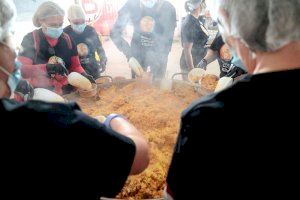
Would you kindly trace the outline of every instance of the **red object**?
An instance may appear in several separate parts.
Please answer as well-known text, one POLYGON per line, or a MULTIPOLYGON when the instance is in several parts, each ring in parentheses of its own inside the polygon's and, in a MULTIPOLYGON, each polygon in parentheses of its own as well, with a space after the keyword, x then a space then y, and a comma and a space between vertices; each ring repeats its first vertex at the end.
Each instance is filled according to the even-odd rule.
MULTIPOLYGON (((48 76, 46 68, 46 64, 38 65, 33 65, 33 61, 31 59, 24 57, 18 57, 18 60, 23 63, 22 70, 21 68, 23 78, 29 81, 30 84, 35 88, 46 88, 53 87, 53 85, 55 89, 55 93, 62 94, 62 88, 63 86, 68 84, 67 79, 68 78, 61 76, 57 75, 53 78, 51 80, 48 76)), ((75 68, 79 71, 83 71, 83 68, 79 65, 75 65, 79 67, 75 68)))
POLYGON ((80 73, 81 74, 85 71, 81 65, 79 58, 79 56, 73 56, 71 59, 71 67, 70 65, 69 73, 74 72, 80 73))
POLYGON ((98 33, 104 36, 109 36, 112 28, 116 21, 118 16, 118 12, 121 7, 128 0, 81 0, 81 5, 84 11, 85 11, 87 23, 95 28, 98 33))
POLYGON ((14 94, 14 100, 20 103, 25 102, 24 100, 19 94, 15 93, 14 94))
POLYGON ((45 37, 47 41, 50 45, 52 47, 56 46, 58 42, 58 39, 54 39, 49 37, 50 36, 45 35, 45 37))

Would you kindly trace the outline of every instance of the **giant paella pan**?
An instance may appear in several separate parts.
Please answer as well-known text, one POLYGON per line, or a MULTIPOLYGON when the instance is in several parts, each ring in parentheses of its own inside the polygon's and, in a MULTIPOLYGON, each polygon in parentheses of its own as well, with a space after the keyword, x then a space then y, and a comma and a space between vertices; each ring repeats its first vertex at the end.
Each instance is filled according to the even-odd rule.
POLYGON ((85 113, 93 117, 101 115, 107 115, 111 113, 118 113, 123 115, 141 131, 149 141, 150 147, 150 165, 142 174, 129 177, 123 189, 116 198, 123 199, 162 199, 167 174, 175 145, 179 129, 181 112, 192 102, 201 97, 201 90, 197 85, 182 81, 176 80, 171 81, 170 85, 166 87, 166 82, 161 90, 161 84, 157 83, 151 83, 141 80, 128 80, 120 78, 112 80, 105 77, 101 80, 97 80, 98 84, 98 88, 96 97, 88 98, 82 98, 76 93, 65 96, 69 100, 77 102, 85 113))

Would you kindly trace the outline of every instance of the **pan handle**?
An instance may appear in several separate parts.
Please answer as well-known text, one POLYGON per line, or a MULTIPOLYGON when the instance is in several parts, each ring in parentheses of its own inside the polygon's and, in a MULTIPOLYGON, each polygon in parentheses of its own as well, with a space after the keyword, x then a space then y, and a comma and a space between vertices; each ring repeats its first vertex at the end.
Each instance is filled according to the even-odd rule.
POLYGON ((174 80, 176 76, 183 75, 188 75, 188 73, 175 73, 174 75, 173 73, 172 80, 174 80))
POLYGON ((109 82, 113 82, 113 78, 110 76, 101 76, 97 79, 105 78, 109 78, 111 81, 109 82))

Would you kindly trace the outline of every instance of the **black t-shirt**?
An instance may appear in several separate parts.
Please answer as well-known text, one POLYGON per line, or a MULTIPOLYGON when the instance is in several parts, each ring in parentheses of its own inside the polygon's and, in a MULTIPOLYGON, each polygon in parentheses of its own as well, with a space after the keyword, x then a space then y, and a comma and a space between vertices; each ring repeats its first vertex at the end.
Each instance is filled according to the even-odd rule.
MULTIPOLYGON (((208 33, 202 22, 198 19, 191 15, 188 15, 184 20, 182 25, 181 36, 181 40, 182 44, 185 43, 193 43, 192 51, 193 61, 195 66, 205 57, 206 51, 205 46, 209 38, 208 33)), ((187 64, 185 58, 184 53, 182 53, 181 62, 182 68, 186 68, 187 64)))
POLYGON ((298 189, 295 183, 298 179, 299 163, 297 159, 299 155, 299 142, 298 137, 299 129, 300 97, 298 93, 299 89, 300 69, 290 71, 262 74, 247 77, 225 91, 209 96, 192 104, 182 115, 181 129, 167 181, 168 181, 169 189, 177 199, 200 199, 208 196, 212 199, 219 198, 241 199, 245 197, 259 197, 275 198, 282 195, 286 197, 298 195, 298 189))
POLYGON ((95 64, 96 62, 95 55, 96 51, 99 54, 101 61, 106 62, 107 58, 101 42, 99 39, 98 35, 94 28, 90 26, 86 26, 86 27, 83 33, 79 34, 78 34, 74 31, 73 30, 71 26, 69 26, 64 29, 64 32, 68 34, 70 36, 77 47, 78 48, 83 48, 82 50, 78 50, 81 61, 81 64, 84 65, 88 63, 92 63, 95 64), (86 61, 87 59, 91 61, 86 61), (87 51, 84 50, 86 49, 87 51))
POLYGON ((89 117, 80 111, 79 107, 75 104, 52 104, 35 101, 22 104, 18 104, 10 100, 1 99, 0 104, 1 126, 1 146, 2 150, 1 157, 1 175, 2 189, 1 195, 15 199, 89 199, 93 200, 97 199, 101 196, 114 197, 122 188, 130 172, 135 154, 135 143, 130 139, 118 134, 111 130, 106 128, 96 120, 89 117))
POLYGON ((220 67, 221 75, 219 76, 223 77, 224 76, 231 71, 234 67, 234 66, 231 62, 233 58, 233 56, 227 44, 225 44, 220 34, 219 33, 213 42, 210 48, 212 50, 218 52, 218 60, 220 67))
POLYGON ((56 56, 60 58, 64 61, 66 67, 68 70, 71 66, 72 60, 71 62, 72 57, 77 56, 78 56, 76 45, 75 45, 67 34, 62 34, 59 38, 56 46, 52 47, 50 45, 47 41, 44 34, 43 35, 42 29, 38 29, 40 30, 35 31, 36 35, 36 39, 34 39, 33 33, 28 33, 23 39, 21 46, 22 46, 22 50, 19 55, 20 56, 26 57, 32 60, 34 65, 41 64, 46 64, 52 56, 56 56), (35 46, 38 45, 38 52, 35 46))
POLYGON ((118 15, 119 15, 115 25, 112 31, 112 38, 117 47, 129 58, 133 56, 137 58, 141 58, 143 59, 148 51, 156 53, 156 56, 167 56, 170 52, 173 40, 174 33, 176 25, 176 11, 173 5, 167 1, 162 0, 157 3, 155 7, 151 8, 147 8, 141 5, 140 1, 136 0, 128 0, 125 4, 120 10, 118 15), (134 25, 134 30, 133 36, 130 47, 127 42, 122 36, 123 31, 126 27, 126 26, 130 21, 134 25))

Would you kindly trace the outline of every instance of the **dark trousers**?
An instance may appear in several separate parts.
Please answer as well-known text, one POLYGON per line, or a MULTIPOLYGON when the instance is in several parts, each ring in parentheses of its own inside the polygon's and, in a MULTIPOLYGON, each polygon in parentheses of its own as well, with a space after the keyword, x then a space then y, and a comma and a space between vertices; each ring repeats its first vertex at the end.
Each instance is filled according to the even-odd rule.
MULTIPOLYGON (((135 57, 136 58, 143 68, 146 73, 148 67, 150 67, 151 72, 153 75, 153 80, 160 80, 164 78, 165 77, 166 69, 167 69, 168 57, 169 53, 162 53, 158 51, 157 52, 151 51, 145 51, 144 53, 140 53, 133 57, 135 57)), ((132 78, 135 78, 135 76, 133 72, 132 73, 132 78)))

